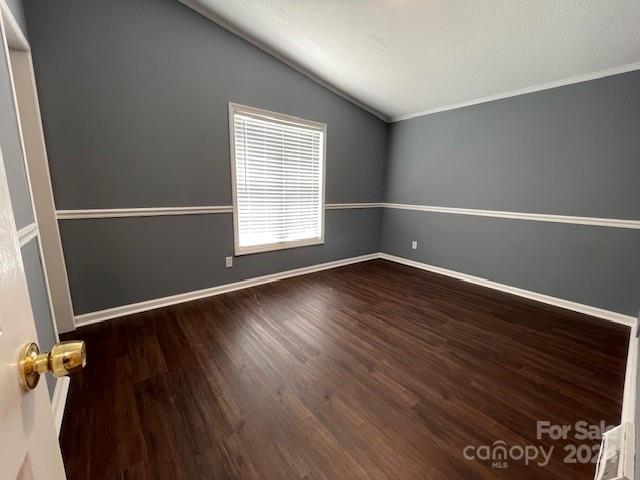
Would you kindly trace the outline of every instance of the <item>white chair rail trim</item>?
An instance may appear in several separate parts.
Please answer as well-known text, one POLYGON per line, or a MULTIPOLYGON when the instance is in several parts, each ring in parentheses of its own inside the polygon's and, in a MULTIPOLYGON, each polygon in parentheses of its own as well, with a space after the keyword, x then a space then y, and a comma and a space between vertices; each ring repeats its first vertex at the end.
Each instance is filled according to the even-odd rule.
POLYGON ((17 234, 20 247, 22 247, 28 243, 37 236, 39 232, 38 227, 36 223, 31 224, 26 226, 18 230, 17 234))
POLYGON ((436 213, 477 216, 510 219, 559 223, 633 229, 640 229, 640 220, 574 216, 520 212, 474 209, 410 204, 388 203, 383 203, 384 208, 407 210, 436 213))
MULTIPOLYGON (((384 208, 436 213, 487 217, 533 221, 619 228, 632 229, 640 229, 640 220, 546 214, 522 212, 475 209, 426 205, 391 203, 377 203, 326 203, 325 210, 352 209, 384 208)), ((233 205, 216 206, 164 207, 140 208, 57 210, 56 215, 59 220, 130 217, 181 215, 233 213, 233 205)))
MULTIPOLYGON (((56 215, 59 220, 90 219, 99 218, 139 217, 150 216, 185 215, 206 214, 233 213, 233 205, 222 205, 220 206, 201 206, 179 207, 127 208, 103 209, 87 209, 65 210, 57 210, 56 215)), ((371 208, 379 208, 383 205, 380 203, 335 203, 325 205, 325 209, 348 209, 371 208)))

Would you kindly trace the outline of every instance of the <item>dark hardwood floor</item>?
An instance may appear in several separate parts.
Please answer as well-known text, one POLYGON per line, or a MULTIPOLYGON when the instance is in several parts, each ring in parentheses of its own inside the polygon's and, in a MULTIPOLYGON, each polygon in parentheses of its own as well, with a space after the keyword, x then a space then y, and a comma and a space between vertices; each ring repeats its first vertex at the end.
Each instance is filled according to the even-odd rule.
MULTIPOLYGON (((536 438, 536 420, 571 426, 577 421, 619 423, 628 336, 628 328, 381 260, 377 260, 286 280, 82 328, 69 337, 88 341, 88 367, 73 379, 60 440, 69 479, 353 479, 592 479, 594 464, 565 464, 565 443, 536 438), (545 468, 509 459, 507 469, 492 468, 492 461, 466 460, 462 454, 466 446, 492 445, 501 439, 509 446, 554 446, 552 458, 545 468)), ((581 444, 571 436, 567 443, 581 444)))

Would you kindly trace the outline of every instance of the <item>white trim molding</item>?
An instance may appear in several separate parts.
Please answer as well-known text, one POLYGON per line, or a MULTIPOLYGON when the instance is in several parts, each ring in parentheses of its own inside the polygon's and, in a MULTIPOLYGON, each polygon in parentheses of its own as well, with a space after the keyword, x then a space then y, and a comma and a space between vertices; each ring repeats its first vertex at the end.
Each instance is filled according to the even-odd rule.
POLYGON ((20 229, 17 233, 20 247, 23 247, 33 239, 37 237, 39 232, 38 227, 36 223, 32 223, 20 229))
POLYGON ((70 382, 70 377, 59 377, 57 381, 51 401, 54 423, 56 428, 56 432, 60 435, 61 429, 68 393, 70 382))
POLYGON ((8 44, 11 48, 19 49, 25 51, 29 51, 30 47, 29 43, 24 33, 21 29, 12 12, 4 0, 0 0, 0 13, 9 28, 7 29, 6 36, 8 44))
POLYGON ((573 216, 548 214, 474 209, 408 204, 390 203, 383 203, 384 208, 407 210, 426 212, 441 213, 499 218, 571 224, 596 226, 631 229, 640 229, 640 220, 573 216))
POLYGON ((382 203, 343 203, 339 204, 325 204, 325 208, 329 210, 342 209, 359 209, 378 208, 382 208, 384 204, 382 203))
MULTIPOLYGON (((622 408, 620 424, 624 425, 629 423, 633 424, 636 430, 640 427, 636 422, 637 396, 638 355, 639 342, 638 333, 640 318, 640 314, 630 332, 627 360, 626 364, 622 408)), ((630 480, 635 479, 635 466, 638 459, 632 454, 627 457, 629 462, 626 466, 631 475, 630 480)), ((630 440, 628 447, 632 452, 635 452, 635 434, 630 440)))
MULTIPOLYGON (((173 207, 129 208, 100 209, 57 210, 56 213, 57 220, 95 219, 104 218, 138 217, 153 216, 187 215, 204 214, 210 214, 233 213, 233 205, 224 205, 222 206, 207 206, 173 207)), ((344 203, 340 204, 326 204, 324 209, 351 209, 374 208, 380 208, 384 205, 381 203, 344 203)))
POLYGON ((227 206, 202 206, 180 207, 163 207, 141 208, 90 209, 66 210, 57 210, 56 215, 59 220, 88 219, 105 218, 137 217, 158 216, 181 215, 208 214, 233 213, 233 207, 229 205, 227 206))
POLYGON ((494 101, 507 98, 569 85, 588 81, 633 71, 640 70, 640 62, 637 62, 629 64, 615 67, 586 74, 576 76, 523 88, 493 95, 469 100, 457 103, 416 112, 414 113, 392 117, 391 122, 397 122, 433 114, 440 112, 458 109, 470 106, 494 101))
POLYGON ((635 423, 636 411, 637 384, 638 366, 638 353, 639 343, 638 332, 640 316, 632 327, 630 334, 626 366, 624 388, 624 392, 621 419, 621 424, 626 422, 635 423))
POLYGON ((380 258, 420 269, 444 275, 475 284, 515 295, 558 307, 607 320, 630 327, 634 326, 636 322, 635 318, 627 315, 551 296, 518 288, 492 281, 488 279, 408 259, 384 253, 380 253, 380 258))
MULTIPOLYGON (((32 58, 28 40, 8 8, 4 0, 0 0, 2 40, 6 57, 24 167, 34 219, 37 228, 35 234, 38 238, 38 246, 54 330, 56 337, 61 329, 67 329, 73 322, 73 314, 67 276, 60 241, 46 153, 32 58)), ((32 238, 24 237, 25 242, 32 238)))
POLYGON ((287 278, 330 269, 379 258, 379 252, 365 255, 338 260, 266 275, 206 289, 140 302, 75 316, 75 326, 79 327, 101 322, 110 319, 142 312, 212 296, 273 282, 287 278))
MULTIPOLYGON (((523 220, 558 223, 632 229, 640 229, 640 220, 574 216, 507 211, 487 210, 410 204, 370 202, 372 203, 339 203, 325 204, 325 210, 354 209, 385 208, 427 212, 523 220)), ((93 219, 102 218, 139 217, 154 216, 210 214, 233 213, 233 205, 217 206, 164 207, 138 208, 92 209, 62 210, 56 210, 56 216, 58 220, 93 219)))

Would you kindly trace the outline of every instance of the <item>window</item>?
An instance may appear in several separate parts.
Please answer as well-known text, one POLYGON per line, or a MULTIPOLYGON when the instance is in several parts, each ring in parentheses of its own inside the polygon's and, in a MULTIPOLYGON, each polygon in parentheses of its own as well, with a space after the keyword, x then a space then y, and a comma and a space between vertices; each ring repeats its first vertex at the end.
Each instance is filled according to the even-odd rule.
POLYGON ((324 189, 326 125, 289 116, 230 103, 229 108, 235 239, 235 254, 240 255, 324 243, 324 189))

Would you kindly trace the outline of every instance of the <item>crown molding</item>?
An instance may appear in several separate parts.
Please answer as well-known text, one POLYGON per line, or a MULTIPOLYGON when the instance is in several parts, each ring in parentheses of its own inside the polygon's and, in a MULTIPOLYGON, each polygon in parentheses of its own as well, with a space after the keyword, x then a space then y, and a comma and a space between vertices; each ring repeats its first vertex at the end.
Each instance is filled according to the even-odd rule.
POLYGON ((292 59, 278 52, 264 43, 200 4, 197 0, 178 0, 183 4, 263 51, 341 97, 388 123, 393 123, 437 113, 526 94, 602 78, 632 71, 640 70, 640 62, 633 63, 544 83, 456 103, 396 116, 391 116, 377 110, 359 100, 343 90, 337 87, 319 74, 312 72, 292 59))
POLYGON ((545 83, 484 97, 469 100, 462 102, 420 111, 413 113, 391 117, 391 123, 407 120, 445 111, 453 110, 475 105, 527 94, 597 79, 629 72, 631 71, 640 70, 640 62, 637 62, 616 67, 545 83))

